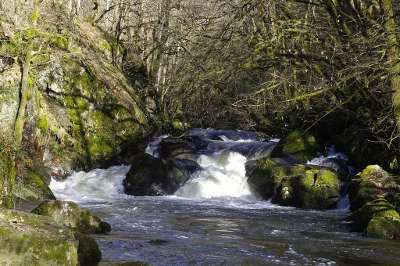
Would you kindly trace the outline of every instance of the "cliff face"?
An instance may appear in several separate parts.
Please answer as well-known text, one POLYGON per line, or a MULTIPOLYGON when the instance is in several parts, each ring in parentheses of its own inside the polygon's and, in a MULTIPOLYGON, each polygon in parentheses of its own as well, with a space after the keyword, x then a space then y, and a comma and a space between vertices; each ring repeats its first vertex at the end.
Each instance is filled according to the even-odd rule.
MULTIPOLYGON (((43 4, 40 8, 38 22, 34 27, 22 24, 18 26, 7 20, 0 20, 0 102, 0 126, 2 135, 12 136, 13 134, 20 101, 20 87, 26 50, 27 40, 33 40, 33 45, 29 78, 29 90, 23 134, 22 146, 28 151, 33 165, 42 164, 52 169, 52 174, 61 177, 73 169, 88 169, 102 164, 120 152, 124 144, 134 142, 146 136, 150 128, 148 120, 136 90, 130 84, 118 66, 112 63, 112 46, 116 44, 97 28, 77 19, 66 16, 62 9, 57 9, 43 4)), ((122 46, 117 48, 123 50, 122 46)))

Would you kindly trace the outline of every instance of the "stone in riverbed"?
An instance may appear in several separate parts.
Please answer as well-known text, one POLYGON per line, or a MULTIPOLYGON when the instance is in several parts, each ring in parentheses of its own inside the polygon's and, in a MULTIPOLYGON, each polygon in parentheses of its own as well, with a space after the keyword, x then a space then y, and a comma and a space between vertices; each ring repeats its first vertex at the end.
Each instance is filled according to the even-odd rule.
POLYGON ((386 197, 390 200, 391 199, 395 200, 398 197, 396 196, 400 191, 400 187, 392 176, 378 165, 370 165, 365 168, 361 173, 357 174, 357 178, 352 180, 349 190, 349 195, 351 202, 351 210, 354 211, 358 209, 368 202, 377 199, 386 197))
POLYGON ((354 228, 358 231, 364 232, 367 236, 385 239, 400 239, 400 217, 394 206, 384 199, 377 199, 367 203, 362 207, 353 213, 352 217, 354 221, 354 228))
POLYGON ((271 158, 264 158, 254 162, 250 162, 246 165, 247 173, 249 177, 248 181, 252 189, 259 194, 265 199, 271 199, 275 203, 287 206, 293 206, 308 209, 326 209, 335 207, 340 195, 340 182, 338 176, 333 172, 326 169, 320 169, 300 164, 290 165, 281 165, 271 158))
POLYGON ((132 166, 123 183, 125 189, 125 193, 136 196, 151 195, 155 196, 172 194, 178 190, 190 177, 191 174, 198 169, 197 163, 193 161, 180 159, 174 160, 165 159, 165 160, 153 157, 147 154, 143 154, 137 157, 132 163, 132 166))
POLYGON ((111 227, 108 223, 101 221, 98 217, 91 214, 86 210, 80 207, 76 203, 65 201, 44 201, 36 208, 31 212, 33 213, 50 217, 59 225, 65 226, 75 230, 82 233, 105 233, 111 231, 111 227))

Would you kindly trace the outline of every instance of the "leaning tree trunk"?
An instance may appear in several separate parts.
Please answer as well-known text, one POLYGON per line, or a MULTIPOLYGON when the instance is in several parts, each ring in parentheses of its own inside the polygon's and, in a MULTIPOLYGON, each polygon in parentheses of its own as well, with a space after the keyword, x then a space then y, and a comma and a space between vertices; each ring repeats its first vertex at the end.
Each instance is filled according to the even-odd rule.
POLYGON ((382 0, 382 6, 385 22, 385 27, 388 49, 387 55, 389 63, 390 63, 391 87, 393 95, 393 104, 397 126, 397 127, 400 132, 400 53, 399 55, 400 50, 398 46, 397 34, 397 26, 394 17, 393 7, 391 1, 392 0, 382 0))
MULTIPOLYGON (((31 62, 33 48, 34 42, 34 36, 28 36, 28 43, 24 60, 23 65, 23 71, 20 89, 20 100, 18 112, 16 119, 15 126, 15 139, 18 146, 22 143, 23 131, 25 122, 25 118, 26 108, 28 101, 29 89, 29 73, 31 62)), ((34 4, 31 21, 31 32, 33 32, 36 26, 38 18, 38 8, 39 0, 34 0, 34 4)), ((33 35, 31 33, 29 35, 33 35)))

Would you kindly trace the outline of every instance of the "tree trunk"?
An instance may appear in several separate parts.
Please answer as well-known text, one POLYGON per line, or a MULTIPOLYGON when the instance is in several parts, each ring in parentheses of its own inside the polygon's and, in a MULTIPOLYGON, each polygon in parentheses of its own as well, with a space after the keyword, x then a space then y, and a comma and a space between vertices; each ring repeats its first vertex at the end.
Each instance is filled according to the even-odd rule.
MULTIPOLYGON (((20 90, 20 100, 18 112, 15 124, 15 138, 17 145, 21 145, 22 141, 25 118, 26 108, 28 101, 29 89, 29 73, 33 48, 34 40, 34 36, 29 36, 29 39, 23 64, 23 71, 20 90)), ((38 17, 38 8, 39 0, 34 0, 34 6, 32 14, 31 23, 32 23, 31 30, 35 29, 38 17)))

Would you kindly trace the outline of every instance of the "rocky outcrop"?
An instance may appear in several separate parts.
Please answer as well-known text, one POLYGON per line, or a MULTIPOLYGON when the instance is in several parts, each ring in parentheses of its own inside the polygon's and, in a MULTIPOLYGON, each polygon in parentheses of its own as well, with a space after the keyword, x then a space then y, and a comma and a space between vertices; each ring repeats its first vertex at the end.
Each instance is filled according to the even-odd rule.
MULTIPOLYGON (((136 90, 130 84, 120 69, 112 64, 111 40, 98 29, 81 20, 72 22, 61 12, 44 4, 40 6, 37 30, 32 32, 35 44, 29 83, 31 91, 28 104, 24 129, 23 144, 29 147, 29 155, 52 170, 52 176, 62 178, 75 169, 89 169, 107 162, 120 152, 126 143, 133 143, 148 134, 149 127, 146 113, 136 90)), ((23 49, 22 42, 25 33, 2 20, 2 25, 10 29, 0 44, 1 69, 0 74, 0 129, 5 132, 13 132, 19 104, 19 89, 21 78, 21 69, 17 59, 23 49)))
POLYGON ((105 233, 111 231, 111 227, 108 223, 101 221, 98 217, 91 214, 86 210, 80 207, 76 203, 65 201, 44 201, 37 207, 31 212, 33 213, 50 217, 55 223, 61 226, 65 226, 69 228, 73 229, 81 233, 105 233))
POLYGON ((61 227, 55 224, 49 219, 45 217, 27 213, 16 211, 0 209, 0 264, 9 265, 77 265, 96 265, 100 260, 101 254, 95 241, 89 236, 82 237, 78 236, 72 231, 65 227, 61 227))
POLYGON ((264 158, 255 162, 251 162, 246 165, 247 173, 249 177, 248 181, 253 190, 266 199, 272 199, 272 202, 288 206, 292 206, 309 209, 326 209, 335 207, 340 195, 340 181, 338 175, 329 170, 316 168, 300 164, 279 165, 274 159, 268 158, 264 158))

